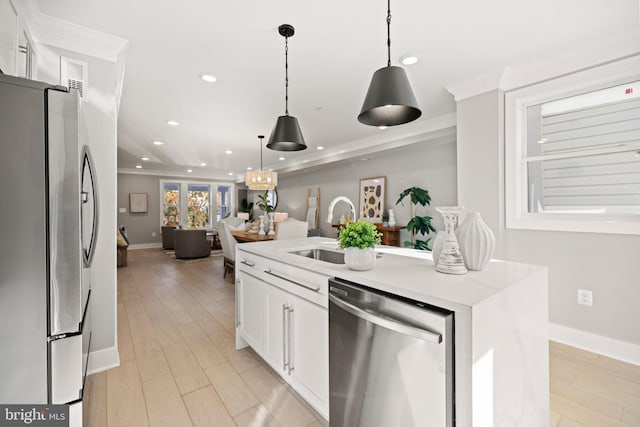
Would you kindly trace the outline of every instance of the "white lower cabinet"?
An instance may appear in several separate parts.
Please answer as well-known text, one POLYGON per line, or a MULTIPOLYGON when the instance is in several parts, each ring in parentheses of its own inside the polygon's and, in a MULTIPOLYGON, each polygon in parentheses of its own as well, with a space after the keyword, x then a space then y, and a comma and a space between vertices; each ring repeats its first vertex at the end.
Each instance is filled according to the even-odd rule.
POLYGON ((328 351, 328 312, 326 308, 265 281, 270 277, 260 280, 239 270, 237 283, 239 299, 238 333, 256 352, 323 416, 328 419, 328 402, 329 398, 328 383, 329 374, 328 351))
POLYGON ((236 284, 240 297, 238 301, 237 327, 240 334, 256 352, 261 353, 263 349, 264 337, 264 318, 265 314, 264 299, 265 288, 263 283, 260 279, 245 273, 239 273, 236 284))

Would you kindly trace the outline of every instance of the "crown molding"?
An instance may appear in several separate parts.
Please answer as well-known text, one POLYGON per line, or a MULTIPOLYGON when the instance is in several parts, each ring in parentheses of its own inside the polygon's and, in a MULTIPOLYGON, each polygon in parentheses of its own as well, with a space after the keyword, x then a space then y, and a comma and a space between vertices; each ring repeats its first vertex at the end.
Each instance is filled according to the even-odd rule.
MULTIPOLYGON (((283 167, 272 167, 273 170, 284 176, 291 173, 312 168, 316 168, 338 162, 352 159, 426 141, 432 142, 455 142, 456 132, 456 113, 451 113, 401 126, 403 127, 396 129, 401 132, 389 132, 385 131, 375 136, 354 140, 333 148, 328 152, 309 157, 283 167)), ((269 169, 271 165, 266 165, 264 169, 269 169)))
POLYGON ((122 168, 117 168, 117 174, 141 175, 146 176, 154 176, 170 178, 180 178, 195 179, 212 180, 217 182, 230 183, 234 183, 238 182, 237 177, 229 177, 228 175, 208 174, 205 172, 197 172, 195 168, 193 173, 186 173, 160 169, 156 170, 152 170, 148 169, 144 170, 140 169, 122 168))
POLYGON ((536 63, 507 65, 501 68, 461 81, 448 84, 444 86, 454 97, 457 102, 492 90, 499 89, 505 91, 513 90, 555 78, 614 62, 634 56, 640 55, 640 30, 634 30, 615 37, 598 42, 589 46, 545 59, 536 63))

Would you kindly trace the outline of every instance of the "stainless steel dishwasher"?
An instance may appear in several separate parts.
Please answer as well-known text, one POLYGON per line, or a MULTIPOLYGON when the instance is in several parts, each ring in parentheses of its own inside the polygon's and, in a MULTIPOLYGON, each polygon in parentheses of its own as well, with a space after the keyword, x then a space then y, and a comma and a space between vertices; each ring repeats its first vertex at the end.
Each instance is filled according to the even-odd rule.
POLYGON ((388 294, 337 278, 329 281, 329 291, 330 427, 452 427, 454 421, 453 313, 415 301, 388 294))

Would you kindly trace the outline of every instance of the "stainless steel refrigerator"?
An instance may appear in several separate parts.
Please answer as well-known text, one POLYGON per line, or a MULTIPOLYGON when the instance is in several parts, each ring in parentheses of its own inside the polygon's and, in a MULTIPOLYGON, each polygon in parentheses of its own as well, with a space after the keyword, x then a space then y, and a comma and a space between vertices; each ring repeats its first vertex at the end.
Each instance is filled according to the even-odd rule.
POLYGON ((91 264, 97 235, 97 196, 95 185, 95 170, 88 150, 78 94, 65 88, 8 76, 0 75, 0 181, 2 185, 0 219, 0 404, 72 404, 72 414, 81 403, 91 338, 91 264))

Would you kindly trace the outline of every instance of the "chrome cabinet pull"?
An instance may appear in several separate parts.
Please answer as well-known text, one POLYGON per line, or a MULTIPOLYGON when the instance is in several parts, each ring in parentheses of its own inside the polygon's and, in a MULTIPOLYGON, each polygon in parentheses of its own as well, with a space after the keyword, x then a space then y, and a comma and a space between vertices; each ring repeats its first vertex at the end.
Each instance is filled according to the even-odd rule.
MULTIPOLYGON (((236 327, 239 327, 241 324, 240 305, 241 307, 240 301, 244 300, 240 298, 236 300, 235 314, 236 320, 236 327)), ((242 288, 242 282, 240 279, 236 279, 236 291, 240 293, 241 295, 241 289, 239 290, 237 289, 238 287, 242 288)))
POLYGON ((287 342, 286 337, 286 327, 285 329, 286 321, 286 312, 288 308, 285 304, 282 304, 282 347, 283 367, 283 371, 287 370, 288 365, 287 360, 287 351, 286 346, 287 342))
POLYGON ((255 262, 249 261, 242 259, 241 258, 241 263, 250 267, 254 267, 255 266, 255 262))
POLYGON ((301 283, 293 279, 283 275, 279 273, 275 273, 269 268, 267 268, 263 271, 266 273, 277 278, 284 280, 298 286, 317 292, 320 290, 320 286, 314 286, 301 283))
POLYGON ((404 334, 419 339, 437 344, 442 342, 442 335, 431 331, 406 324, 368 309, 366 311, 337 297, 333 294, 329 294, 329 300, 340 308, 355 316, 390 330, 404 334))
POLYGON ((290 375, 295 368, 293 362, 292 354, 291 354, 293 346, 293 342, 292 321, 292 315, 294 312, 294 307, 289 307, 288 319, 288 323, 289 327, 288 328, 288 374, 290 375))

